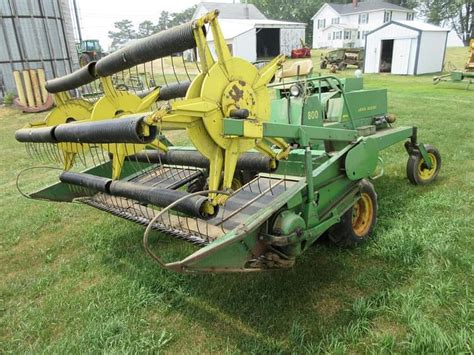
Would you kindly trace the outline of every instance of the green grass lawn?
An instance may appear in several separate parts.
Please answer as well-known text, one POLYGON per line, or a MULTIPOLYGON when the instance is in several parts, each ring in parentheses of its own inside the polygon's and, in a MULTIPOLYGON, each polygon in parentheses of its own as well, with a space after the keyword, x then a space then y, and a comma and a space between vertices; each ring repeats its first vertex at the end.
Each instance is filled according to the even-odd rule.
MULTIPOLYGON (((9 108, 0 108, 0 141, 2 152, 0 161, 1 303, 0 353, 154 352, 163 351, 174 353, 216 352, 273 353, 381 353, 385 352, 420 353, 472 353, 473 325, 474 187, 474 92, 453 84, 432 85, 431 76, 407 77, 384 75, 366 75, 366 88, 388 88, 390 111, 398 116, 397 125, 418 125, 420 141, 436 145, 442 154, 443 164, 439 179, 431 186, 411 186, 405 176, 406 152, 401 144, 384 151, 385 176, 374 183, 380 200, 378 222, 371 240, 360 248, 344 251, 320 242, 300 258, 292 270, 253 274, 183 275, 161 270, 145 253, 141 243, 144 228, 78 204, 61 204, 28 200, 20 196, 15 187, 15 177, 19 171, 31 165, 24 148, 14 140, 14 131, 30 121, 45 115, 26 115, 9 108)), ((172 258, 185 248, 179 241, 160 241, 166 250, 165 256, 172 258)), ((33 188, 46 173, 31 171, 24 174, 23 186, 33 188)), ((466 54, 463 50, 452 57, 463 63, 466 54)))

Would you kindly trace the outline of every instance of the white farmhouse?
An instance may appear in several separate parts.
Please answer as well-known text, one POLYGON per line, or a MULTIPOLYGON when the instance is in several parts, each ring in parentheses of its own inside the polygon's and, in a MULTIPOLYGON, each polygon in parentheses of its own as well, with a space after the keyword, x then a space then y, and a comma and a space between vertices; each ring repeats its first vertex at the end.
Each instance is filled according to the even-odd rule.
MULTIPOLYGON (((267 19, 253 4, 206 2, 202 2, 197 7, 192 19, 198 18, 204 14, 215 9, 219 10, 219 21, 223 35, 233 56, 240 57, 252 62, 273 57, 282 54, 289 56, 292 49, 301 47, 300 40, 304 40, 306 24, 300 23, 267 19)), ((212 34, 210 30, 206 37, 212 52, 214 52, 214 46, 212 34)))
POLYGON ((382 0, 361 1, 353 0, 353 2, 348 4, 343 4, 325 3, 313 17, 313 48, 332 48, 355 47, 363 47, 365 43, 365 38, 366 34, 382 25, 391 21, 411 21, 414 17, 414 11, 382 0))

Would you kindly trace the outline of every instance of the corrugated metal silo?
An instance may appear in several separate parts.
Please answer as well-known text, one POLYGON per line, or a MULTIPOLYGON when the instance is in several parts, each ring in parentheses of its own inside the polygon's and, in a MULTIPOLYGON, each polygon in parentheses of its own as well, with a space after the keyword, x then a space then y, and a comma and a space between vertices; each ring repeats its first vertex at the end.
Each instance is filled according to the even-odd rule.
POLYGON ((68 0, 0 0, 0 86, 3 80, 4 92, 16 92, 13 76, 13 70, 22 70, 44 68, 47 79, 64 75, 78 68, 78 61, 75 46, 71 14, 68 0))

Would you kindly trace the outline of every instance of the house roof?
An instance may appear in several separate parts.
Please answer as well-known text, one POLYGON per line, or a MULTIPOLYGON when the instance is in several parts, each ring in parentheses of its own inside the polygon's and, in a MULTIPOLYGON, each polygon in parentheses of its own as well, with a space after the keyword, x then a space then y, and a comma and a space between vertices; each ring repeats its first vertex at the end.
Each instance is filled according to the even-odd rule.
POLYGON ((215 9, 219 10, 219 19, 266 19, 266 16, 252 4, 231 3, 209 2, 202 2, 199 4, 209 11, 211 11, 215 9))
POLYGON ((375 0, 371 1, 359 1, 357 7, 354 7, 352 3, 347 4, 327 3, 326 4, 333 8, 337 12, 342 15, 354 13, 374 11, 379 10, 389 10, 412 11, 410 9, 394 4, 381 0, 375 0))
POLYGON ((398 25, 414 30, 420 32, 450 32, 450 30, 448 29, 443 28, 430 24, 418 21, 390 21, 379 27, 371 31, 367 34, 367 36, 384 28, 391 24, 398 25))
POLYGON ((450 32, 450 30, 448 29, 437 26, 419 21, 392 21, 393 23, 398 24, 415 29, 423 31, 434 32, 450 32))
MULTIPOLYGON (((227 40, 232 39, 238 36, 255 28, 305 28, 306 24, 302 23, 281 21, 275 20, 264 19, 258 20, 240 20, 224 19, 219 21, 223 36, 227 40)), ((213 39, 212 30, 207 35, 207 40, 212 41, 213 39)))

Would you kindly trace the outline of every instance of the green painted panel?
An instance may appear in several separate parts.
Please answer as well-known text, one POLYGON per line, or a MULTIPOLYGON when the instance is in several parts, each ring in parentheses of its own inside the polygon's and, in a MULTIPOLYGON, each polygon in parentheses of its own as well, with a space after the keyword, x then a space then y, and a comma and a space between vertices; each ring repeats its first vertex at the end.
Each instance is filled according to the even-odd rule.
POLYGON ((368 177, 373 174, 376 168, 378 159, 378 151, 377 142, 370 139, 368 139, 361 142, 351 149, 346 156, 345 161, 346 174, 350 180, 357 180, 368 177))
MULTIPOLYGON (((353 91, 345 94, 348 105, 352 114, 352 118, 355 119, 378 116, 386 114, 388 110, 387 101, 387 89, 379 89, 377 90, 365 90, 353 91)), ((349 116, 346 107, 343 114, 343 120, 349 120, 349 116)))
POLYGON ((343 83, 344 91, 347 93, 352 91, 361 90, 363 89, 363 78, 350 77, 348 78, 343 79, 343 83))

